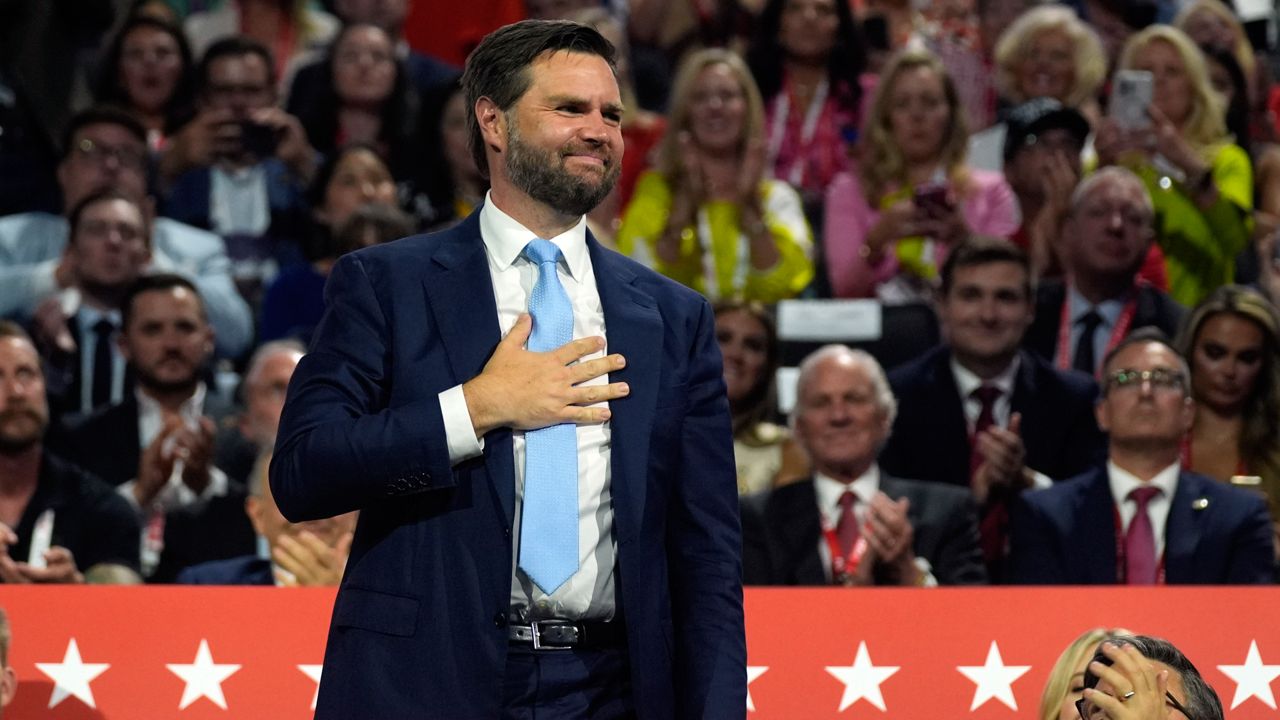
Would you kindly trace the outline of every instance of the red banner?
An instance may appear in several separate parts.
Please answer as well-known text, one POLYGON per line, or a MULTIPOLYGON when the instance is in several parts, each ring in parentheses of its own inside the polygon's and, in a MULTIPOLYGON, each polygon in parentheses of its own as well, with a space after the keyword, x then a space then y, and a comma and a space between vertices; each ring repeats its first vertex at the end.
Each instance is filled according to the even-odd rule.
MULTIPOLYGON (((855 589, 749 589, 746 593, 751 719, 889 718, 1034 718, 1046 676, 1061 650, 1085 628, 1115 625, 1170 639, 1188 655, 1222 697, 1228 720, 1280 718, 1275 695, 1280 669, 1280 588, 855 589)), ((259 588, 0 587, 0 604, 9 612, 14 637, 9 659, 19 678, 17 697, 4 713, 9 720, 227 718, 287 720, 311 717, 333 591, 259 588)))

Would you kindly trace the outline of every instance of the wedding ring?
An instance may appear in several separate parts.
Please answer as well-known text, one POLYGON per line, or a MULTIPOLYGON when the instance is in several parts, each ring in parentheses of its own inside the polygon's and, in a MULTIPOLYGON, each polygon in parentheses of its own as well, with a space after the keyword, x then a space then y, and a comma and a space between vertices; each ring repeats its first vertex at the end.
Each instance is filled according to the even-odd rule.
POLYGON ((1131 690, 1123 695, 1120 697, 1121 702, 1126 701, 1132 697, 1136 694, 1136 690, 1131 690))

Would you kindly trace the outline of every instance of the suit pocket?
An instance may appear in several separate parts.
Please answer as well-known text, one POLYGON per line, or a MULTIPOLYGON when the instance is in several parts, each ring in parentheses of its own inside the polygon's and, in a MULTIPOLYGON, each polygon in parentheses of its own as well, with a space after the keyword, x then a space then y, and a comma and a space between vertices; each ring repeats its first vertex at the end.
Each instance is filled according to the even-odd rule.
POLYGON ((352 587, 341 589, 336 600, 333 622, 336 626, 357 628, 394 636, 409 637, 415 633, 420 601, 415 598, 352 587))

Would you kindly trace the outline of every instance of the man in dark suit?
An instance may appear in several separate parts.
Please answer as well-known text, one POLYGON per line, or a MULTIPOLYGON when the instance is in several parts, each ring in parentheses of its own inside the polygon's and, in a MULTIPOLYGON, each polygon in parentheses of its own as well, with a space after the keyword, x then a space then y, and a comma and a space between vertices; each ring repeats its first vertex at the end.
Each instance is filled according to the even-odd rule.
POLYGON ((743 582, 766 585, 905 585, 976 584, 986 580, 978 537, 976 510, 969 492, 962 488, 892 477, 881 472, 874 459, 894 420, 895 401, 880 365, 868 353, 833 344, 817 350, 801 363, 793 421, 794 436, 813 462, 814 476, 743 499, 743 582))
POLYGON ((483 207, 451 230, 360 250, 340 259, 329 277, 326 314, 290 385, 271 473, 272 490, 283 514, 293 522, 361 510, 329 636, 317 717, 493 718, 529 716, 533 710, 566 717, 744 717, 746 695, 738 507, 728 411, 710 306, 691 291, 601 247, 587 234, 583 216, 609 192, 621 166, 621 108, 610 47, 594 30, 573 23, 526 21, 494 31, 471 54, 464 78, 473 153, 492 181, 483 207))
POLYGON ((1113 166, 1103 168, 1081 182, 1073 196, 1058 248, 1068 280, 1045 280, 1038 285, 1035 317, 1023 345, 1061 369, 1073 368, 1095 376, 1107 351, 1118 344, 1130 330, 1154 325, 1172 338, 1177 332, 1185 310, 1164 292, 1136 278, 1154 238, 1152 202, 1141 180, 1128 169, 1113 166))
POLYGON ((120 305, 125 293, 150 263, 150 230, 144 209, 137 199, 112 189, 93 192, 73 208, 69 215, 69 234, 63 262, 71 275, 74 303, 70 308, 63 293, 44 302, 35 312, 34 333, 46 366, 51 410, 55 418, 67 413, 87 414, 98 408, 120 403, 133 390, 126 363, 117 343, 121 325, 120 305))
POLYGON ((1027 257, 1020 249, 1004 241, 975 238, 953 249, 943 266, 937 306, 946 344, 888 374, 899 408, 892 434, 879 458, 882 469, 894 475, 970 487, 981 508, 980 526, 990 579, 999 581, 1007 542, 1007 498, 1033 485, 1047 486, 1053 478, 1070 477, 1102 459, 1104 441, 1093 417, 1092 406, 1097 390, 1093 380, 1081 374, 1058 372, 1037 356, 1018 350, 1032 317, 1031 282, 1027 257))
POLYGON ((115 486, 144 519, 143 571, 148 577, 159 561, 164 513, 176 507, 234 491, 224 474, 212 464, 215 418, 228 409, 211 394, 201 378, 214 349, 213 334, 194 284, 178 275, 148 275, 134 282, 121 303, 122 325, 120 347, 136 380, 136 388, 118 405, 110 406, 72 423, 63 433, 59 447, 69 458, 115 486))
POLYGON ((1273 579, 1273 553, 1270 521, 1263 498, 1180 468, 1180 445, 1195 416, 1186 363, 1155 329, 1137 331, 1117 346, 1104 362, 1105 391, 1097 406, 1098 423, 1111 435, 1108 462, 1054 487, 1025 494, 1013 510, 1011 580, 1021 583, 1064 584, 1227 584, 1270 583, 1273 579))

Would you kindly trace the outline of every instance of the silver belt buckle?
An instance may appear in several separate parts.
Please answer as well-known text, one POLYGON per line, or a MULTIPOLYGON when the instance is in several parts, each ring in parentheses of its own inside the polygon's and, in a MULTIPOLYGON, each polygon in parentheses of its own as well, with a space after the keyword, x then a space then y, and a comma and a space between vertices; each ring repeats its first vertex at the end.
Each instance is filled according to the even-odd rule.
MULTIPOLYGON (((532 647, 536 650, 573 650, 571 645, 560 646, 558 645, 546 646, 542 645, 540 636, 541 630, 540 624, 545 621, 532 620, 530 624, 532 635, 532 647)), ((558 621, 547 623, 547 626, 564 626, 570 624, 558 621)))

